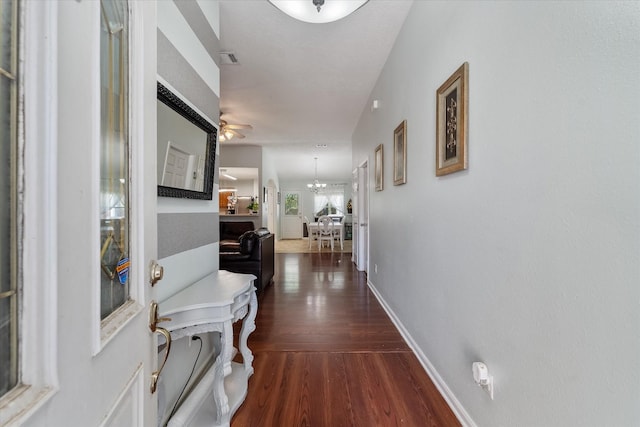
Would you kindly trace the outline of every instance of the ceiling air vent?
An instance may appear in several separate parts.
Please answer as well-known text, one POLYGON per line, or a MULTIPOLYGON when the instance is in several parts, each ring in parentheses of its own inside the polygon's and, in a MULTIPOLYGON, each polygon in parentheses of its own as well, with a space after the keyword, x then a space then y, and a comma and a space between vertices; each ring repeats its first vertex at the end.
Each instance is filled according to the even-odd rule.
POLYGON ((223 65, 235 65, 239 63, 239 62, 234 52, 222 52, 220 53, 221 63, 223 65))

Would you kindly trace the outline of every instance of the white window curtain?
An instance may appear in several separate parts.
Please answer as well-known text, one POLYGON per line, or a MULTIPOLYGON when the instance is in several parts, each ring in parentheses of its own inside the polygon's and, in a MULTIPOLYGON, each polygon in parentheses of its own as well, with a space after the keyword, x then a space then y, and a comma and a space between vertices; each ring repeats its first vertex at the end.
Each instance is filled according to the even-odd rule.
POLYGON ((344 215, 344 185, 331 185, 321 193, 315 194, 314 199, 314 215, 319 216, 323 214, 329 214, 344 215))

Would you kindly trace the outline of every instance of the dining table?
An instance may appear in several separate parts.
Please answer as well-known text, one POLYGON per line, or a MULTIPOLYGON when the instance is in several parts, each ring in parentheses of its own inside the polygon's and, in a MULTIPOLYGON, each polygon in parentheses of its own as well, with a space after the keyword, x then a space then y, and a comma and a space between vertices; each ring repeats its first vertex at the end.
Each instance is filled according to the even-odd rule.
MULTIPOLYGON (((339 237, 340 244, 341 250, 344 250, 344 227, 342 222, 334 221, 333 226, 334 230, 339 237)), ((310 242, 312 238, 313 240, 313 236, 318 234, 318 222, 312 222, 308 223, 307 222, 307 226, 310 242)))

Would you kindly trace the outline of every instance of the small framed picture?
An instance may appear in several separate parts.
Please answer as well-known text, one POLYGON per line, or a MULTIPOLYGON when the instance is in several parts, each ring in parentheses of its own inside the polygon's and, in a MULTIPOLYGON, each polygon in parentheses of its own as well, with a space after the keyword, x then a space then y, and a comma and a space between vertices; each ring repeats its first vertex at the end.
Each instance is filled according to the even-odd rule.
POLYGON ((381 144, 376 147, 375 152, 375 191, 383 191, 383 145, 381 144))
POLYGON ((400 125, 398 125, 394 131, 394 185, 406 184, 406 169, 407 159, 406 155, 407 151, 406 140, 406 136, 407 126, 405 119, 400 125))
POLYGON ((467 169, 468 165, 467 132, 468 126, 468 84, 469 64, 465 62, 437 89, 436 144, 436 177, 467 169))

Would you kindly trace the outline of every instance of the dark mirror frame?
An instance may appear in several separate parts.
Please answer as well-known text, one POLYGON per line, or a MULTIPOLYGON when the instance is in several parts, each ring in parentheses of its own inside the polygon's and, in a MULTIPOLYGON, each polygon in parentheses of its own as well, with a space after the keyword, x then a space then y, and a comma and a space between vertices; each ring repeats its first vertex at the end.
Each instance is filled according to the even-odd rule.
POLYGON ((194 199, 212 200, 213 194, 215 167, 214 169, 217 137, 217 129, 209 122, 158 81, 157 86, 157 99, 162 102, 189 121, 204 131, 207 135, 205 152, 206 154, 204 176, 203 191, 197 191, 164 186, 158 184, 158 196, 194 199))

